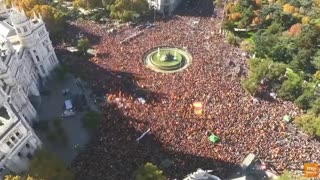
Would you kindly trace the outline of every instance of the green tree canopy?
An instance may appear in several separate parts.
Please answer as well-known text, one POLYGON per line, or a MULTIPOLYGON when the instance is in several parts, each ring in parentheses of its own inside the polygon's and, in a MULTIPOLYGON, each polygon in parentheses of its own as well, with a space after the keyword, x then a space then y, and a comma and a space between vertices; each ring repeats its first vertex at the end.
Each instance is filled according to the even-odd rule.
POLYGON ((320 50, 317 50, 317 51, 313 57, 313 58, 311 62, 315 69, 316 68, 318 70, 320 70, 320 50))
POLYGON ((29 175, 27 176, 11 175, 6 175, 4 178, 4 180, 37 180, 37 179, 30 176, 29 175))
POLYGON ((87 54, 87 50, 89 49, 90 45, 89 39, 87 38, 82 38, 78 40, 78 42, 77 47, 80 52, 84 54, 87 54))
POLYGON ((316 97, 315 94, 315 83, 311 82, 307 82, 309 83, 303 83, 302 85, 302 89, 303 93, 295 100, 295 103, 301 108, 306 110, 310 108, 311 108, 312 105, 316 97))
POLYGON ((304 129, 304 131, 311 135, 320 137, 320 117, 312 113, 308 113, 308 114, 303 115, 297 118, 296 118, 295 122, 304 129))
POLYGON ((87 130, 92 131, 90 130, 95 130, 99 124, 102 118, 102 117, 101 113, 94 111, 90 111, 86 113, 83 119, 83 125, 87 130))
POLYGON ((65 166, 64 162, 51 153, 43 149, 36 152, 32 160, 31 160, 28 174, 33 177, 37 179, 54 180, 72 180, 73 178, 73 173, 65 166))
POLYGON ((243 87, 251 94, 254 95, 256 94, 260 86, 261 80, 265 79, 269 81, 271 85, 273 81, 278 81, 279 78, 285 74, 286 70, 286 65, 282 63, 274 62, 273 62, 269 59, 261 59, 257 58, 255 59, 250 59, 249 64, 251 70, 249 76, 249 77, 242 82, 243 87))
POLYGON ((112 4, 114 4, 115 0, 102 0, 102 4, 104 8, 107 8, 105 9, 110 10, 112 4))
POLYGON ((74 0, 73 3, 74 6, 77 7, 81 7, 87 9, 91 9, 99 7, 102 3, 102 1, 100 0, 74 0))
POLYGON ((136 1, 128 0, 116 0, 114 4, 110 6, 111 12, 110 14, 112 18, 118 19, 122 21, 128 21, 133 20, 143 14, 147 11, 149 6, 147 1, 145 0, 134 0, 136 1))
POLYGON ((306 180, 309 178, 305 178, 300 175, 297 175, 292 172, 286 171, 276 180, 306 180))
POLYGON ((287 80, 285 80, 278 91, 279 96, 286 100, 290 100, 293 101, 297 98, 302 94, 302 84, 303 80, 302 79, 298 74, 294 73, 291 69, 287 69, 286 76, 287 76, 287 80))
POLYGON ((32 10, 38 13, 40 13, 43 18, 44 22, 45 22, 49 32, 53 35, 54 38, 59 38, 59 37, 63 31, 65 26, 65 18, 63 14, 56 9, 49 5, 35 5, 32 10))
POLYGON ((52 6, 48 4, 45 0, 6 0, 5 2, 9 8, 11 4, 15 4, 19 9, 23 9, 29 17, 33 16, 34 12, 41 14, 48 30, 51 34, 54 40, 60 37, 64 29, 65 23, 65 18, 62 13, 52 6))
POLYGON ((139 167, 135 173, 134 174, 135 180, 166 180, 167 178, 163 175, 163 171, 159 170, 157 166, 156 166, 151 163, 147 163, 143 166, 139 167))

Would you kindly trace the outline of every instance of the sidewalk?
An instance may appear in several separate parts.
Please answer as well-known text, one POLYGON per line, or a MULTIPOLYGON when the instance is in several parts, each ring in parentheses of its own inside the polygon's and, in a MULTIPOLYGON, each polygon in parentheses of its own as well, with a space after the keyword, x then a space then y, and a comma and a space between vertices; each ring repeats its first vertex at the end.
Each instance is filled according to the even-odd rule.
MULTIPOLYGON (((77 154, 78 150, 85 146, 85 144, 89 141, 90 135, 87 130, 83 128, 81 120, 86 112, 76 112, 76 115, 72 117, 63 117, 61 125, 65 132, 67 139, 67 144, 58 144, 58 142, 53 142, 48 139, 48 132, 43 132, 37 131, 37 133, 43 142, 44 146, 64 160, 66 163, 70 164, 72 160, 77 154)), ((63 82, 59 82, 55 80, 51 80, 51 82, 48 82, 48 89, 52 92, 47 96, 42 96, 42 103, 38 112, 40 121, 48 121, 50 125, 49 125, 52 129, 53 119, 61 118, 61 114, 63 111, 63 107, 66 97, 63 96, 62 91, 64 89, 68 89, 73 95, 78 94, 84 94, 86 97, 87 103, 91 110, 98 110, 93 101, 89 96, 90 91, 86 89, 80 85, 80 87, 77 85, 74 77, 68 74, 66 78, 63 82)), ((55 132, 56 136, 59 136, 60 134, 55 132)))

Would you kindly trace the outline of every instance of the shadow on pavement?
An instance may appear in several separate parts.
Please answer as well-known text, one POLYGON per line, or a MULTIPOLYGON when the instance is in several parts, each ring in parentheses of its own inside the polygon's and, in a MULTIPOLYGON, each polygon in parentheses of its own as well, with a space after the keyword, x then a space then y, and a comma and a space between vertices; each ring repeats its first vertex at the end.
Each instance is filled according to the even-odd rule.
POLYGON ((182 0, 181 4, 179 5, 174 13, 174 14, 182 16, 202 17, 212 17, 214 9, 213 1, 211 0, 182 0), (187 2, 184 2, 185 1, 187 2))
MULTIPOLYGON (((104 109, 105 120, 100 124, 99 129, 91 141, 80 153, 73 162, 72 166, 76 173, 78 179, 109 179, 133 179, 132 174, 139 166, 144 164, 147 162, 151 162, 164 170, 165 174, 171 179, 176 178, 181 179, 188 174, 195 171, 199 168, 213 170, 212 174, 225 178, 233 172, 237 167, 237 165, 220 160, 183 153, 169 150, 169 146, 170 142, 166 142, 167 145, 160 143, 152 133, 153 129, 151 127, 151 133, 143 138, 139 143, 136 140, 143 132, 138 131, 130 125, 133 122, 138 121, 126 116, 113 104, 108 104, 104 109), (165 161, 172 163, 171 166, 163 167, 165 161)), ((147 129, 148 127, 143 124, 140 124, 147 129)))
POLYGON ((96 64, 86 60, 90 58, 83 56, 77 55, 66 52, 59 51, 60 56, 64 54, 64 57, 67 59, 65 63, 71 73, 75 74, 89 83, 92 89, 94 94, 98 96, 104 96, 107 94, 120 94, 124 96, 129 96, 134 98, 138 98, 140 97, 144 98, 147 102, 151 103, 155 102, 159 102, 164 95, 152 92, 145 88, 138 86, 137 82, 140 78, 134 74, 126 72, 109 70, 101 67, 96 64))

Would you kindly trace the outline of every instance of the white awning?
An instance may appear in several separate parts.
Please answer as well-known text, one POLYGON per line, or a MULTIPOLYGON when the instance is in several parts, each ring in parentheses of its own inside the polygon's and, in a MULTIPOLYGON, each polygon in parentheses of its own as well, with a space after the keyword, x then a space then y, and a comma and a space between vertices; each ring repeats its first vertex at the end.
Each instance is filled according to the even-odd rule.
POLYGON ((69 110, 73 108, 71 100, 66 100, 65 103, 66 110, 69 110))

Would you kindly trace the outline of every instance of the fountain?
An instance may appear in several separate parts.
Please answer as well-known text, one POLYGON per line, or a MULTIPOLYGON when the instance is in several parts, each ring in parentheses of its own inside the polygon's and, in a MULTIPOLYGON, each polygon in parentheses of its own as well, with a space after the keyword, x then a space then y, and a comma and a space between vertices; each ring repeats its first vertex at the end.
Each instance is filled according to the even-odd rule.
POLYGON ((168 73, 170 73, 180 71, 186 68, 191 64, 192 58, 191 54, 190 54, 186 51, 173 47, 159 47, 152 49, 146 53, 145 54, 143 60, 145 65, 149 68, 157 72, 168 73))

